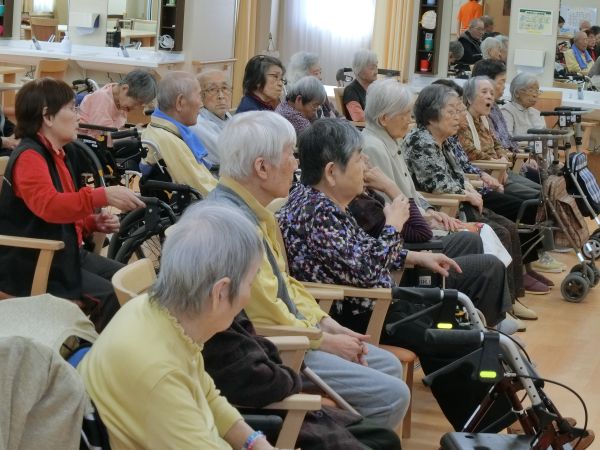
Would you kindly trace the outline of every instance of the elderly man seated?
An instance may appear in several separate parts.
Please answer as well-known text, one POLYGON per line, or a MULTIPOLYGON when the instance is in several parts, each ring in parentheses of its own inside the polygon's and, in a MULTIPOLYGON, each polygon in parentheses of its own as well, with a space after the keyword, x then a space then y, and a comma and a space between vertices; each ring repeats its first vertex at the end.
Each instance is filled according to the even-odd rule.
POLYGON ((163 247, 160 273, 149 294, 144 294, 127 303, 105 330, 79 365, 78 369, 108 431, 111 446, 114 450, 139 448, 214 449, 273 449, 261 433, 254 432, 215 387, 213 380, 205 370, 201 351, 205 342, 217 333, 226 329, 251 298, 251 285, 259 267, 263 251, 260 239, 249 221, 239 211, 208 203, 198 206, 204 210, 194 221, 176 226, 163 247))
POLYGON ((583 30, 574 35, 572 48, 564 52, 565 64, 568 72, 575 73, 580 73, 586 76, 594 64, 594 62, 587 49, 588 43, 588 36, 583 30))
POLYGON ((285 325, 306 328, 319 328, 323 331, 322 339, 311 341, 311 349, 305 357, 305 363, 360 413, 380 426, 395 427, 405 414, 409 400, 408 388, 401 379, 401 365, 392 354, 366 343, 368 336, 362 335, 342 326, 322 311, 310 293, 285 271, 285 250, 279 243, 279 228, 273 214, 266 208, 273 200, 287 195, 297 166, 293 153, 296 142, 296 134, 290 123, 276 113, 265 111, 258 111, 235 115, 225 128, 219 140, 219 148, 222 158, 219 184, 208 197, 240 209, 260 230, 265 250, 259 273, 252 286, 252 301, 244 308, 253 324, 268 325, 285 325))
POLYGON ((459 38, 459 42, 463 45, 464 51, 463 56, 459 62, 470 65, 473 64, 482 58, 481 41, 484 31, 484 25, 482 19, 474 19, 469 23, 469 27, 459 38))
POLYGON ((157 103, 158 105, 153 114, 150 123, 142 135, 143 139, 155 143, 159 148, 160 156, 151 150, 142 164, 142 172, 151 178, 159 169, 155 167, 163 160, 169 174, 174 182, 188 185, 196 189, 205 197, 216 185, 216 180, 209 171, 210 163, 206 160, 207 156, 206 148, 189 127, 196 124, 199 111, 202 103, 199 82, 192 74, 181 71, 168 72, 158 85, 157 103))
POLYGON ((212 70, 201 72, 197 77, 200 84, 203 107, 201 108, 197 118, 197 123, 191 127, 192 130, 206 147, 208 154, 206 158, 211 164, 219 164, 220 160, 217 150, 217 140, 223 128, 228 120, 232 117, 230 113, 232 98, 232 90, 229 78, 225 71, 217 70, 212 70))

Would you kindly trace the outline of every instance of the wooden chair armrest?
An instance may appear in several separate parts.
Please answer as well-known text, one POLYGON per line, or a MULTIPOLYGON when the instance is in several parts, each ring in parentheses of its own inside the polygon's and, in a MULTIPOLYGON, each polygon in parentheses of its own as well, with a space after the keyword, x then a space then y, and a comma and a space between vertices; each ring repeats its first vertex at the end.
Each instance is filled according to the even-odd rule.
POLYGON ((470 181, 475 180, 479 180, 480 178, 478 174, 474 174, 468 173, 464 175, 466 176, 466 178, 470 181))
POLYGON ((423 196, 428 202, 434 206, 447 207, 458 207, 460 202, 456 199, 445 198, 434 196, 430 196, 424 193, 423 196))
POLYGON ((283 424, 276 443, 276 448, 295 448, 295 444, 302 424, 307 411, 319 410, 321 407, 321 398, 319 395, 303 394, 294 394, 281 401, 268 405, 263 409, 274 409, 279 410, 283 409, 287 411, 283 424))
POLYGON ((309 347, 309 339, 305 336, 299 336, 272 336, 268 337, 269 341, 276 345, 279 351, 295 350, 302 349, 307 350, 309 347))
POLYGON ((387 288, 364 288, 349 286, 334 284, 328 284, 313 282, 301 282, 305 287, 311 289, 316 288, 325 290, 330 289, 342 293, 341 297, 334 298, 334 300, 342 299, 345 297, 365 297, 386 300, 391 300, 391 289, 387 288))
POLYGON ((456 194, 446 193, 442 194, 430 193, 422 193, 422 194, 429 202, 430 198, 432 201, 437 199, 444 200, 452 200, 460 202, 465 201, 466 197, 464 194, 456 194))
POLYGON ((513 159, 518 159, 525 160, 529 158, 530 156, 530 154, 526 152, 514 152, 513 155, 514 155, 513 159))
POLYGON ((358 128, 365 128, 366 124, 366 122, 364 121, 351 121, 351 124, 358 128))
POLYGON ((313 283, 309 286, 307 283, 303 283, 307 291, 316 299, 320 301, 332 300, 343 300, 344 296, 344 291, 341 289, 335 287, 331 287, 331 285, 317 283, 313 283))
POLYGON ((311 340, 316 340, 320 339, 322 335, 322 331, 316 328, 306 328, 281 325, 261 325, 253 324, 257 335, 269 337, 278 336, 304 336, 311 340))
POLYGON ((495 170, 506 169, 511 164, 507 162, 494 161, 486 160, 472 160, 471 163, 481 169, 486 170, 495 170))
POLYGON ((276 345, 279 351, 279 354, 284 365, 288 366, 297 372, 299 372, 307 349, 309 348, 309 339, 305 336, 276 336, 267 338, 276 345))
POLYGON ((321 396, 319 395, 299 393, 301 394, 293 394, 278 402, 272 403, 264 407, 264 409, 279 410, 300 410, 309 411, 321 409, 321 396))
POLYGON ((482 188, 484 184, 482 180, 478 179, 472 179, 474 180, 469 180, 470 184, 475 188, 478 189, 482 188))
POLYGON ((34 249, 56 251, 64 249, 64 242, 55 240, 51 240, 32 238, 4 235, 0 235, 0 246, 8 246, 13 247, 34 249))

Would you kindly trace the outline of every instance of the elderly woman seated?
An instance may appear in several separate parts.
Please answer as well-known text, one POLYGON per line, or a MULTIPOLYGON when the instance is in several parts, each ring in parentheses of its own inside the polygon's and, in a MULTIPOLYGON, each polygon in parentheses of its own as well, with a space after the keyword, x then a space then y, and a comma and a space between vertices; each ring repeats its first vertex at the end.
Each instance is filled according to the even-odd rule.
POLYGON ((528 129, 535 129, 546 128, 545 120, 541 116, 539 111, 533 107, 537 102, 540 91, 539 81, 535 75, 524 72, 515 76, 510 85, 510 89, 511 99, 501 107, 502 114, 506 123, 508 132, 512 135, 520 135, 527 134, 528 129))
MULTIPOLYGON (((466 121, 459 126, 458 137, 461 145, 467 154, 470 160, 487 160, 503 162, 508 162, 511 155, 499 142, 490 127, 488 119, 494 100, 494 85, 488 77, 475 77, 468 80, 464 85, 464 102, 467 107, 466 121)), ((540 198, 540 185, 510 170, 503 173, 503 177, 499 181, 504 185, 504 191, 524 200, 540 198)))
POLYGON ((286 100, 278 105, 275 111, 290 122, 298 135, 310 126, 311 122, 317 118, 317 113, 322 106, 327 97, 325 89, 323 85, 318 79, 313 76, 306 76, 301 78, 289 87, 286 97, 286 100))
POLYGON ((280 103, 286 81, 284 77, 285 73, 285 69, 281 61, 275 57, 264 55, 256 55, 250 59, 246 65, 243 80, 243 90, 244 94, 237 108, 236 113, 259 110, 267 110, 274 111, 277 106, 280 103))
POLYGON ((343 101, 348 113, 346 118, 353 121, 362 122, 365 120, 364 111, 366 100, 366 92, 369 85, 377 79, 378 69, 378 61, 377 56, 373 51, 367 50, 360 50, 354 54, 352 66, 355 78, 349 85, 344 88, 343 101))
MULTIPOLYGON (((508 194, 499 193, 489 189, 483 190, 483 195, 476 191, 466 178, 463 171, 454 155, 451 139, 458 129, 464 107, 456 91, 444 86, 436 84, 424 88, 417 99, 414 110, 417 126, 406 138, 407 152, 405 156, 417 187, 427 192, 440 193, 465 194, 466 198, 461 207, 469 221, 481 221, 490 225, 499 237, 506 248, 513 256, 509 280, 513 299, 523 295, 523 281, 519 233, 511 220, 484 207, 484 198, 489 196, 491 205, 498 204, 507 211, 517 211, 520 206, 520 200, 508 194)), ((537 285, 534 280, 524 288, 530 291, 549 292, 545 285, 537 285)))
MULTIPOLYGON (((287 77, 290 84, 294 83, 304 76, 314 76, 322 82, 322 68, 319 61, 319 57, 316 53, 305 52, 304 51, 293 54, 288 65, 288 73, 287 77)), ((320 111, 318 111, 319 117, 340 117, 340 113, 335 109, 334 105, 327 97, 320 111)))
POLYGON ((505 47, 502 41, 501 41, 495 37, 487 37, 481 44, 481 50, 483 59, 488 59, 493 60, 504 61, 506 60, 505 47))
POLYGON ((149 294, 143 294, 126 304, 100 336, 78 367, 90 396, 94 402, 108 431, 112 449, 157 448, 272 449, 262 434, 254 432, 215 387, 212 379, 205 371, 201 351, 204 343, 215 334, 228 328, 235 317, 250 299, 250 286, 258 270, 263 252, 262 243, 252 224, 240 212, 208 202, 198 206, 204 210, 193 222, 177 225, 164 243, 159 276, 149 294), (220 239, 225 234, 228 240, 220 239))
MULTIPOLYGON (((510 307, 510 298, 506 284, 504 267, 498 259, 489 255, 471 255, 479 260, 481 272, 475 273, 461 270, 462 259, 453 260, 440 253, 423 253, 405 250, 400 232, 409 215, 408 200, 400 193, 385 210, 386 224, 379 237, 374 238, 361 229, 347 209, 349 203, 363 191, 365 163, 361 153, 362 141, 360 134, 351 124, 330 119, 320 119, 299 137, 298 147, 303 179, 291 191, 287 202, 277 214, 288 253, 290 272, 300 280, 344 284, 362 287, 390 287, 394 285, 391 272, 402 269, 406 263, 422 266, 448 277, 446 285, 470 293, 490 325, 497 325, 510 307)), ((348 306, 351 311, 363 315, 365 328, 370 305, 370 301, 356 301, 348 306)))

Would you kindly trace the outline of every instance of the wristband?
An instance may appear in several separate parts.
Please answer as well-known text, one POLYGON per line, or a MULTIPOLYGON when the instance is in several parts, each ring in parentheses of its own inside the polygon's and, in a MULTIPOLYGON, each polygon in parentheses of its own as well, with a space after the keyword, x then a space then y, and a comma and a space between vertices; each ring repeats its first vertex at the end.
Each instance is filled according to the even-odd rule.
POLYGON ((251 450, 258 439, 265 436, 263 432, 261 431, 255 431, 249 435, 244 444, 241 450, 251 450))

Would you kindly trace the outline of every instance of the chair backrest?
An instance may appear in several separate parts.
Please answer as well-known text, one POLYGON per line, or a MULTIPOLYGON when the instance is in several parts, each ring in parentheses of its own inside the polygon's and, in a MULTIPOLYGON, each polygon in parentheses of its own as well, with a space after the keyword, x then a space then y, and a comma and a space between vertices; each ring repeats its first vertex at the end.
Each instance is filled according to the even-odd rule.
POLYGON ((121 306, 133 298, 146 292, 151 286, 156 279, 156 275, 153 262, 149 258, 144 258, 129 264, 122 268, 114 274, 111 281, 119 302, 121 306))
POLYGON ((343 101, 344 87, 334 87, 334 93, 336 104, 338 110, 344 117, 349 118, 349 114, 347 109, 343 101))
MULTIPOLYGON (((540 111, 552 111, 556 107, 561 106, 562 102, 562 91, 542 91, 539 95, 536 104, 533 106, 540 111)), ((555 126, 558 119, 557 117, 549 116, 544 117, 546 124, 547 128, 552 128, 555 126)))
POLYGON ((40 41, 47 41, 53 33, 58 39, 58 27, 59 23, 58 19, 35 17, 31 17, 30 21, 31 25, 31 32, 33 37, 40 41))
POLYGON ((43 59, 38 62, 34 78, 38 79, 39 78, 48 77, 53 78, 57 80, 64 80, 69 63, 68 60, 43 59))

